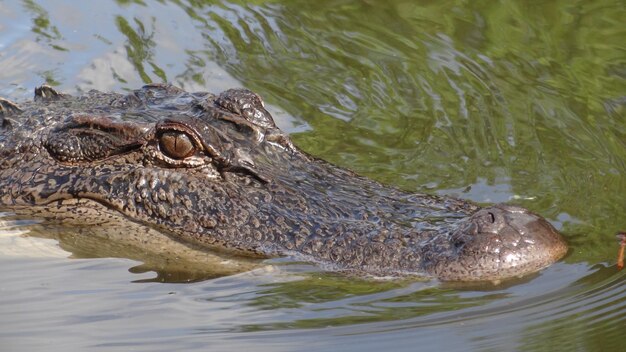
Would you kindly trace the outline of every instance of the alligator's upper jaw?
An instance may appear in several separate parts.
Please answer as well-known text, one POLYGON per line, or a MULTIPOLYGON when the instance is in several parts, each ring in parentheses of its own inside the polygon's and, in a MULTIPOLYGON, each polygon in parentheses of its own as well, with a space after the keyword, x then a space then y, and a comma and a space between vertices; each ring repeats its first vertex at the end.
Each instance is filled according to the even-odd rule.
POLYGON ((443 260, 439 259, 429 270, 440 279, 446 281, 497 281, 529 274, 544 268, 563 257, 567 251, 567 245, 561 236, 551 224, 541 217, 523 208, 505 205, 498 205, 482 209, 474 214, 453 233, 451 239, 451 250, 443 260))

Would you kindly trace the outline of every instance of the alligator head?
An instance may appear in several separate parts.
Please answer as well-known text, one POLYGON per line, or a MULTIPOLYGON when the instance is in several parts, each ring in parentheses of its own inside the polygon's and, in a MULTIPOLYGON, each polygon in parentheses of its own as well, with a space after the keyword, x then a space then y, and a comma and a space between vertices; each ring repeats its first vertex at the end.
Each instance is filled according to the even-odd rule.
POLYGON ((291 255, 334 269, 377 275, 430 275, 445 280, 499 280, 535 272, 561 258, 568 248, 558 233, 546 220, 522 208, 504 205, 482 208, 470 202, 452 198, 406 193, 365 178, 312 157, 294 147, 288 136, 279 130, 258 95, 244 89, 229 90, 220 94, 190 93, 169 85, 149 85, 128 95, 111 94, 92 91, 79 98, 63 95, 46 86, 36 90, 36 99, 19 107, 5 100, 1 102, 4 121, 0 130, 0 208, 43 206, 72 211, 71 200, 83 199, 117 211, 131 221, 145 224, 181 241, 216 250, 263 257, 291 255))

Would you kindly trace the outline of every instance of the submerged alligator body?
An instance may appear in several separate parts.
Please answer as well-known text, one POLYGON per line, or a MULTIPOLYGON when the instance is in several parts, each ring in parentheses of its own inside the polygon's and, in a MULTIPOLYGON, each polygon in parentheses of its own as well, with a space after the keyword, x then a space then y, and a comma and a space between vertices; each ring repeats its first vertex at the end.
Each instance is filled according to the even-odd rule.
POLYGON ((65 96, 46 86, 36 89, 34 101, 18 105, 0 98, 0 210, 25 209, 54 209, 57 218, 77 211, 78 207, 98 209, 105 207, 121 214, 129 221, 156 229, 181 242, 210 249, 257 257, 292 256, 320 264, 327 268, 381 276, 394 275, 424 275, 454 281, 501 280, 538 271, 562 257, 568 248, 556 230, 543 218, 516 206, 500 205, 484 208, 463 200, 420 194, 409 194, 365 178, 312 157, 297 149, 286 135, 277 128, 258 95, 243 89, 228 90, 218 95, 207 93, 189 93, 170 85, 148 85, 127 95, 91 91, 80 97, 65 96))

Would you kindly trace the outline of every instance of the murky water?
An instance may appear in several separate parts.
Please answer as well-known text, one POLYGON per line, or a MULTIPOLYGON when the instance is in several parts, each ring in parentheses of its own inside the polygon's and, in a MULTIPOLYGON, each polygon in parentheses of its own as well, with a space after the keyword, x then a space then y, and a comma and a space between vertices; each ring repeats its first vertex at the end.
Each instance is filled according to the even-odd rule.
POLYGON ((623 350, 626 321, 626 273, 616 271, 617 231, 626 229, 626 25, 626 5, 619 1, 567 1, 528 4, 479 2, 353 1, 25 1, 0 1, 0 96, 20 101, 31 98, 33 87, 46 81, 73 95, 91 89, 122 91, 137 88, 144 83, 170 81, 189 90, 218 91, 238 85, 258 91, 269 104, 281 128, 291 133, 296 144, 315 155, 402 189, 458 196, 480 202, 508 202, 524 206, 548 218, 567 238, 572 250, 564 260, 534 276, 502 286, 458 286, 436 282, 368 281, 324 273, 311 266, 280 261, 267 263, 250 272, 184 284, 160 282, 199 279, 186 273, 156 272, 130 259, 89 257, 109 256, 93 249, 107 244, 83 245, 61 235, 61 250, 55 241, 21 236, 32 223, 13 223, 0 214, 0 351, 235 350, 414 350, 418 348, 450 350, 623 350))

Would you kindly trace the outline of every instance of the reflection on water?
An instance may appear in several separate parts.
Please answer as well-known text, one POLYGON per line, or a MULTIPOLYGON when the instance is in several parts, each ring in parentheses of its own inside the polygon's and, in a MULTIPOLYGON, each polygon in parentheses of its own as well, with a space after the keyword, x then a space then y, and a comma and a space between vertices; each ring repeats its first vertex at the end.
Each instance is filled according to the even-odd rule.
POLYGON ((619 350, 621 329, 626 321, 625 273, 615 271, 616 231, 625 229, 626 143, 623 6, 612 1, 490 4, 399 1, 137 1, 57 2, 27 0, 0 3, 0 96, 18 100, 31 98, 33 87, 46 81, 71 94, 92 89, 125 91, 149 82, 170 81, 189 90, 218 91, 242 85, 260 93, 271 106, 280 127, 292 133, 296 144, 311 153, 403 189, 454 195, 478 201, 505 201, 522 205, 547 217, 566 235, 571 249, 564 261, 535 276, 503 286, 454 286, 434 282, 370 281, 324 273, 313 267, 277 260, 257 269, 223 277, 190 275, 193 270, 163 269, 157 256, 139 257, 124 247, 105 252, 106 242, 82 239, 66 229, 56 239, 78 259, 69 260, 54 242, 36 242, 32 237, 19 237, 27 224, 1 222, 0 250, 0 345, 17 350, 49 349, 152 350, 192 349, 319 350, 339 347, 343 350, 411 350, 418 346, 457 350, 553 350, 558 349, 619 350), (185 281, 212 278, 185 286, 148 281, 185 281), (120 259, 92 258, 114 256, 138 259, 146 264, 120 259), (24 247, 29 255, 8 254, 24 247))
MULTIPOLYGON (((261 260, 211 253, 173 240, 167 236, 150 228, 121 219, 99 224, 83 225, 77 224, 69 225, 28 220, 28 216, 18 216, 8 213, 0 213, 0 240, 5 244, 0 250, 1 255, 24 257, 97 258, 127 258, 140 262, 128 270, 134 273, 154 272, 156 276, 150 279, 141 279, 134 282, 159 282, 182 283, 196 282, 258 269, 263 267, 261 260), (137 236, 132 234, 142 234, 137 236)), ((115 219, 117 214, 107 214, 108 219, 115 219)), ((101 213, 107 213, 106 208, 101 213)))
MULTIPOLYGON (((154 35, 154 29, 148 35, 145 25, 139 19, 135 18, 134 23, 137 29, 136 31, 127 20, 121 16, 116 16, 115 23, 119 31, 127 37, 127 43, 125 46, 127 57, 132 63, 136 71, 140 76, 143 82, 147 84, 152 82, 152 80, 145 70, 144 63, 149 64, 153 69, 153 73, 162 81, 167 82, 168 80, 163 70, 154 63, 153 51, 156 44, 153 39, 154 35)), ((120 77, 121 83, 127 83, 120 77)))

